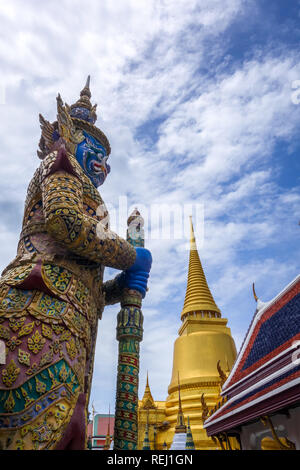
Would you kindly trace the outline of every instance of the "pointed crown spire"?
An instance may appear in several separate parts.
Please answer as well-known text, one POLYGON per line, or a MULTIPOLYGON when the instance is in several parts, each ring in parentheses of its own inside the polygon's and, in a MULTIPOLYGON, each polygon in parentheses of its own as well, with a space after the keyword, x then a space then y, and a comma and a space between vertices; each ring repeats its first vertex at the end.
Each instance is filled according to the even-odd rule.
POLYGON ((70 106, 70 115, 72 118, 76 118, 84 120, 94 124, 97 118, 96 112, 97 103, 93 106, 90 100, 91 96, 90 85, 90 74, 87 78, 86 84, 80 93, 80 97, 75 103, 70 106))
POLYGON ((258 298, 256 294, 255 288, 255 284, 253 281, 252 285, 253 295, 256 302, 258 301, 258 298))
POLYGON ((97 127, 95 125, 97 118, 96 109, 98 104, 92 105, 91 100, 90 81, 90 75, 88 75, 85 86, 83 88, 80 93, 80 97, 75 103, 70 106, 66 105, 67 109, 75 127, 85 131, 90 134, 100 142, 106 150, 108 156, 111 151, 110 145, 108 140, 104 133, 97 127))
POLYGON ((189 313, 197 311, 207 311, 221 313, 214 300, 207 283, 197 249, 193 225, 192 221, 192 217, 190 217, 190 228, 191 232, 190 239, 190 251, 188 275, 187 288, 181 317, 182 319, 189 313))

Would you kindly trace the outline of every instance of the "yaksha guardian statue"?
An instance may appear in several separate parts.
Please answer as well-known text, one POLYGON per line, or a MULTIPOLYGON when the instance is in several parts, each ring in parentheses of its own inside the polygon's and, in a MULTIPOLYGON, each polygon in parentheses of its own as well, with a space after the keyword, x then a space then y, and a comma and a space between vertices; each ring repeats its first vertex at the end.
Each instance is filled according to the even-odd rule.
POLYGON ((123 288, 135 289, 145 296, 151 263, 151 253, 143 248, 135 248, 110 230, 107 222, 108 216, 105 206, 96 188, 102 184, 110 170, 107 160, 110 153, 110 147, 107 137, 95 126, 96 116, 96 106, 92 106, 88 79, 77 102, 71 106, 64 104, 59 94, 57 100, 57 121, 52 124, 40 116, 42 133, 38 154, 42 161, 28 187, 22 230, 16 257, 3 272, 0 282, 0 340, 5 343, 6 353, 5 364, 0 364, 0 449, 86 449, 86 432, 87 410, 91 385, 98 319, 100 319, 105 305, 119 302, 123 288), (103 283, 103 274, 105 265, 123 271, 113 280, 103 283))

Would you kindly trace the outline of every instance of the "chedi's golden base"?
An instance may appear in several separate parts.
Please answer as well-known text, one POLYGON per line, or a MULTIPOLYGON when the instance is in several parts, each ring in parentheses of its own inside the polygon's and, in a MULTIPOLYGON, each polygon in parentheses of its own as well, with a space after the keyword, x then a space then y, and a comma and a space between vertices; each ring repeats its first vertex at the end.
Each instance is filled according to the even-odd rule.
POLYGON ((177 371, 180 370, 180 390, 182 409, 185 420, 189 417, 194 443, 196 449, 211 450, 218 449, 219 445, 207 436, 206 431, 203 427, 203 415, 205 404, 210 411, 221 400, 220 393, 222 380, 219 375, 217 365, 219 360, 223 370, 228 373, 234 362, 236 355, 235 345, 230 333, 230 329, 226 327, 227 320, 219 318, 214 319, 201 317, 197 315, 191 317, 187 317, 180 330, 181 335, 176 340, 174 345, 173 368, 171 383, 168 390, 169 394, 165 402, 153 400, 151 406, 149 399, 147 403, 139 402, 139 441, 138 448, 142 448, 146 423, 148 418, 149 424, 149 437, 151 449, 162 449, 165 441, 169 449, 174 437, 179 405, 178 394, 177 371), (201 398, 204 393, 204 405, 201 401, 201 398))
MULTIPOLYGON (((206 431, 203 427, 203 422, 209 413, 219 402, 221 388, 236 358, 236 348, 230 330, 227 326, 227 320, 221 317, 221 313, 214 300, 207 283, 196 246, 193 228, 191 222, 191 244, 189 264, 188 280, 184 306, 181 316, 182 324, 179 330, 179 336, 176 340, 174 346, 172 378, 168 390, 168 396, 165 402, 161 401, 154 401, 150 391, 148 381, 143 399, 139 403, 139 435, 138 448, 142 449, 146 423, 149 422, 149 438, 151 449, 160 450, 166 442, 168 450, 173 440, 180 410, 178 377, 180 373, 180 392, 182 412, 186 423, 189 418, 195 449, 211 450, 220 449, 219 443, 208 437, 206 431)), ((234 449, 237 444, 232 439, 231 445, 234 449)))

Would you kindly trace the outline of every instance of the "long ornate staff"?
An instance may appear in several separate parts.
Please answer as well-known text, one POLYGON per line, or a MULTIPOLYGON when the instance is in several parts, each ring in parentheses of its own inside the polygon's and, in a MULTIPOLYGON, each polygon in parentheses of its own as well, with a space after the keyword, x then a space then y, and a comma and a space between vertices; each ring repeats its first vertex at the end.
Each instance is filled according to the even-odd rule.
MULTIPOLYGON (((143 315, 141 310, 142 300, 142 294, 138 291, 124 288, 121 303, 121 309, 117 318, 117 339, 119 343, 117 383, 114 434, 114 450, 134 450, 137 448, 138 436, 138 389, 139 367, 139 344, 143 337, 143 315)), ((127 220, 127 241, 135 247, 144 247, 144 233, 143 226, 144 222, 136 208, 127 220)))

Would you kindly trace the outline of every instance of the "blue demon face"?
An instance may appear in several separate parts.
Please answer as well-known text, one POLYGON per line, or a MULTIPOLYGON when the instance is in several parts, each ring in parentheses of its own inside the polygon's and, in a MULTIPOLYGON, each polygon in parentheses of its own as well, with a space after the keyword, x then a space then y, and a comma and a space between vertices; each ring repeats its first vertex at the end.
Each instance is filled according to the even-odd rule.
POLYGON ((76 154, 76 158, 86 174, 91 180, 95 187, 97 187, 103 184, 107 176, 110 171, 110 167, 107 163, 108 156, 106 155, 106 151, 104 147, 99 143, 99 141, 87 133, 88 132, 83 131, 85 138, 81 143, 77 145, 76 154))

